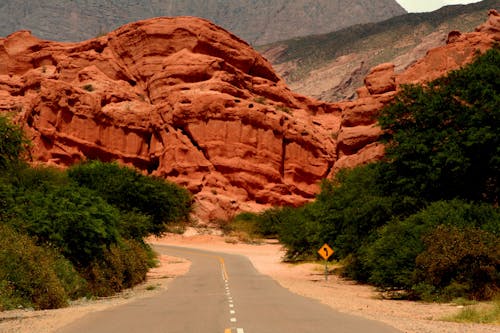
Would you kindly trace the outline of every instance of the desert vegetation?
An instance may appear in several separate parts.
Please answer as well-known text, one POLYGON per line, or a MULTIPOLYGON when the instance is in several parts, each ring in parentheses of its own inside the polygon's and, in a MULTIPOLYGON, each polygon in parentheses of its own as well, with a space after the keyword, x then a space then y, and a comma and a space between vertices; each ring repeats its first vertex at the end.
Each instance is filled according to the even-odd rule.
POLYGON ((386 156, 384 160, 338 173, 335 178, 323 182, 321 192, 314 202, 299 208, 278 208, 252 216, 248 214, 236 218, 252 225, 254 234, 277 235, 286 248, 286 260, 296 261, 315 257, 317 249, 326 242, 335 249, 335 259, 343 263, 342 274, 355 280, 372 284, 387 292, 390 296, 433 301, 445 301, 460 297, 479 300, 495 298, 500 287, 500 211, 498 207, 500 190, 500 145, 498 133, 500 126, 500 48, 496 46, 462 69, 453 72, 424 86, 414 85, 405 86, 392 104, 381 111, 379 121, 385 134, 382 139, 386 144, 386 156))
POLYGON ((4 117, 0 118, 0 310, 22 307, 31 307, 37 309, 57 308, 67 305, 70 300, 85 296, 106 296, 144 281, 148 268, 155 266, 155 257, 153 251, 142 239, 149 235, 159 235, 165 232, 168 224, 186 220, 191 208, 191 197, 187 191, 161 179, 145 176, 133 170, 116 164, 91 161, 76 165, 65 171, 46 167, 30 167, 25 161, 29 143, 25 138, 21 129, 4 117))

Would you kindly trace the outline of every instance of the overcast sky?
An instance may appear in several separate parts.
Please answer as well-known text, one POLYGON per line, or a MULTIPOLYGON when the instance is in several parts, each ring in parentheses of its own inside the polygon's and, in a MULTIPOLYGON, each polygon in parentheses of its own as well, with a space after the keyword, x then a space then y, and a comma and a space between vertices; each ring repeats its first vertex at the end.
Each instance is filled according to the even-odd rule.
POLYGON ((464 0, 460 1, 460 0, 456 1, 452 0, 395 0, 409 12, 423 12, 432 11, 437 9, 443 6, 453 4, 465 4, 477 2, 481 0, 468 0, 470 1, 464 0))

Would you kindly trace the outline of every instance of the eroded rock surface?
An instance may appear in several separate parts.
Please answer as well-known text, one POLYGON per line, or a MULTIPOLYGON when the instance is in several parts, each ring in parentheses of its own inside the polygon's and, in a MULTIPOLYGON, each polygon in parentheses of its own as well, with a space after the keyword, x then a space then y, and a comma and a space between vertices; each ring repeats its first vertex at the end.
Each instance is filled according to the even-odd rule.
POLYGON ((32 162, 65 167, 85 159, 115 160, 150 174, 168 179, 188 188, 195 195, 197 216, 204 221, 228 217, 241 210, 253 210, 272 205, 300 205, 312 199, 319 190, 319 181, 341 169, 366 163, 383 158, 384 146, 377 142, 381 132, 375 121, 379 110, 393 100, 400 84, 429 81, 472 60, 476 51, 484 52, 500 39, 500 20, 497 11, 490 11, 489 21, 472 33, 454 35, 446 45, 428 52, 426 56, 401 74, 395 74, 393 64, 385 64, 375 67, 366 78, 364 87, 358 89, 359 99, 337 103, 325 103, 291 92, 269 63, 242 40, 205 20, 193 18, 160 18, 129 24, 105 36, 80 43, 61 43, 39 40, 26 31, 20 31, 0 40, 0 113, 12 115, 27 131, 33 141, 32 162))
POLYGON ((331 126, 339 127, 341 109, 291 92, 274 72, 269 63, 243 41, 205 20, 192 18, 159 18, 127 25, 103 37, 80 43, 67 44, 38 40, 26 31, 17 32, 0 41, 0 111, 14 114, 16 120, 24 125, 33 140, 33 162, 66 166, 85 159, 115 160, 135 167, 146 173, 166 178, 188 188, 198 198, 198 214, 205 219, 223 217, 254 203, 270 205, 299 205, 314 197, 321 179, 329 174, 336 159, 335 142, 328 131, 314 117, 328 115, 331 126))

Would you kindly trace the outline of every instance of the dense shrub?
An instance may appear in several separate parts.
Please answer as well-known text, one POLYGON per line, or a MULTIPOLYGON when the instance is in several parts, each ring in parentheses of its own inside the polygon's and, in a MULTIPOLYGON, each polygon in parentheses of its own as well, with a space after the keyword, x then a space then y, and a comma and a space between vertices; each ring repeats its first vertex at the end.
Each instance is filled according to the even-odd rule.
POLYGON ((13 207, 15 207, 15 202, 16 190, 14 186, 8 183, 3 182, 0 178, 0 223, 3 221, 8 221, 14 217, 13 207))
POLYGON ((139 212, 152 218, 151 224, 142 221, 143 227, 147 227, 147 233, 158 235, 166 231, 166 224, 179 221, 187 220, 191 209, 191 197, 188 191, 174 184, 159 178, 145 176, 132 169, 120 166, 116 163, 104 163, 97 161, 91 161, 83 164, 76 165, 68 170, 68 175, 80 185, 94 190, 109 203, 125 212, 139 212))
POLYGON ((54 253, 55 261, 53 267, 54 271, 66 293, 67 297, 71 300, 77 299, 81 297, 89 295, 88 283, 81 275, 70 261, 60 254, 51 249, 52 253, 54 253))
POLYGON ((141 241, 152 233, 153 226, 152 218, 148 215, 143 214, 135 210, 131 211, 122 211, 117 225, 120 235, 126 239, 132 239, 143 242, 141 241))
POLYGON ((109 295, 143 281, 149 268, 155 265, 155 254, 143 240, 145 236, 163 231, 164 223, 185 218, 189 212, 191 200, 186 191, 157 179, 151 179, 114 164, 108 166, 98 162, 84 166, 76 167, 74 175, 82 176, 95 186, 81 186, 64 171, 43 167, 32 168, 22 162, 22 154, 25 150, 26 143, 20 129, 0 116, 0 311, 20 306, 41 309, 65 306, 68 300, 87 295, 109 295))
POLYGON ((67 174, 60 169, 51 167, 39 166, 34 167, 24 167, 18 168, 9 172, 9 178, 8 182, 14 186, 18 193, 36 191, 44 191, 72 184, 72 182, 67 175, 67 174))
POLYGON ((421 239, 422 233, 427 229, 425 225, 409 223, 406 219, 404 222, 395 221, 387 225, 380 230, 377 238, 372 242, 364 246, 358 253, 358 262, 349 266, 348 276, 355 277, 363 276, 365 280, 377 286, 388 289, 405 289, 410 288, 413 284, 413 276, 415 268, 415 257, 425 249, 421 239))
POLYGON ((152 253, 139 242, 134 240, 125 240, 113 245, 104 253, 102 260, 95 260, 86 267, 82 273, 89 282, 89 288, 93 294, 100 296, 109 296, 125 288, 131 287, 145 280, 148 269, 152 267, 152 253))
POLYGON ((418 206, 416 201, 409 198, 395 198, 383 195, 376 177, 381 169, 377 163, 339 172, 334 180, 322 182, 322 191, 317 197, 316 201, 297 210, 285 209, 269 213, 278 227, 279 238, 287 250, 287 258, 303 258, 305 254, 315 255, 317 248, 327 242, 335 249, 335 258, 345 258, 349 256, 352 263, 360 262, 351 257, 365 244, 371 241, 376 230, 393 218, 403 216, 403 212, 414 211, 418 206))
POLYGON ((28 142, 22 130, 19 126, 13 124, 6 118, 0 115, 0 170, 15 167, 22 161, 22 155, 26 150, 28 142))
MULTIPOLYGON (((441 226, 437 227, 424 238, 425 250, 416 257, 416 269, 415 280, 435 288, 435 292, 448 301, 453 298, 466 296, 477 299, 491 299, 500 289, 500 237, 494 235, 485 231, 471 228, 461 229, 451 226, 441 226)), ((416 295, 421 297, 424 295, 416 295)))
POLYGON ((272 208, 259 213, 244 212, 237 215, 227 224, 223 224, 223 227, 232 231, 236 230, 245 232, 252 238, 277 238, 278 236, 281 222, 280 217, 283 211, 279 208, 272 208))
POLYGON ((401 205, 403 200, 382 195, 377 179, 379 168, 378 164, 369 165, 341 171, 333 181, 325 181, 322 185, 322 190, 316 201, 309 206, 310 216, 321 224, 321 234, 334 248, 338 257, 343 258, 359 249, 376 229, 390 220, 393 216, 399 214, 396 210, 401 205))
POLYGON ((358 264, 350 267, 350 273, 367 276, 368 281, 380 287, 386 288, 409 289, 416 283, 422 282, 414 279, 416 257, 425 250, 424 237, 440 225, 449 226, 454 226, 461 229, 476 230, 482 229, 493 235, 500 236, 500 211, 488 204, 475 204, 458 200, 434 202, 428 207, 402 221, 398 220, 393 221, 379 230, 375 240, 362 248, 358 264))
POLYGON ((238 235, 241 239, 245 239, 250 242, 254 239, 261 237, 258 228, 258 214, 254 213, 246 212, 238 214, 230 220, 217 220, 215 221, 218 225, 223 233, 227 235, 238 235))
POLYGON ((321 233, 322 229, 318 221, 310 216, 308 206, 297 209, 289 208, 285 208, 281 210, 277 217, 280 221, 279 226, 279 238, 286 249, 285 259, 292 261, 307 259, 315 255, 316 251, 322 244, 323 235, 321 233))
POLYGON ((16 212, 17 218, 16 228, 27 233, 36 238, 39 244, 46 244, 57 249, 77 266, 84 266, 94 259, 101 257, 105 249, 116 242, 119 236, 117 228, 119 216, 118 211, 88 189, 70 185, 21 193, 16 199, 16 212))
POLYGON ((270 238, 277 238, 281 227, 281 221, 279 217, 281 213, 281 208, 272 208, 262 212, 257 215, 257 227, 258 231, 263 237, 270 238))
POLYGON ((67 304, 67 295, 64 288, 55 271, 55 266, 57 260, 52 252, 36 245, 28 236, 17 233, 11 228, 5 225, 0 224, 0 286, 0 309, 11 309, 19 306, 28 307, 33 307, 39 309, 44 309, 60 307, 67 304))

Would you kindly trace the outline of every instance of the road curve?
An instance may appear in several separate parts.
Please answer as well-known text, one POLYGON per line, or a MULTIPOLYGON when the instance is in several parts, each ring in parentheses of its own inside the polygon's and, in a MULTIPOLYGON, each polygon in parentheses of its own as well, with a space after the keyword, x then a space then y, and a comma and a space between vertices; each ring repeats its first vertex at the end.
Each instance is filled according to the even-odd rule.
POLYGON ((169 286, 167 290, 153 297, 141 299, 110 309, 90 314, 58 331, 58 333, 222 333, 318 333, 322 332, 341 333, 396 333, 401 331, 381 323, 355 316, 340 313, 314 300, 291 293, 269 277, 259 274, 247 257, 178 247, 164 246, 154 246, 159 253, 185 258, 192 262, 190 271, 186 275, 176 278, 169 286))

